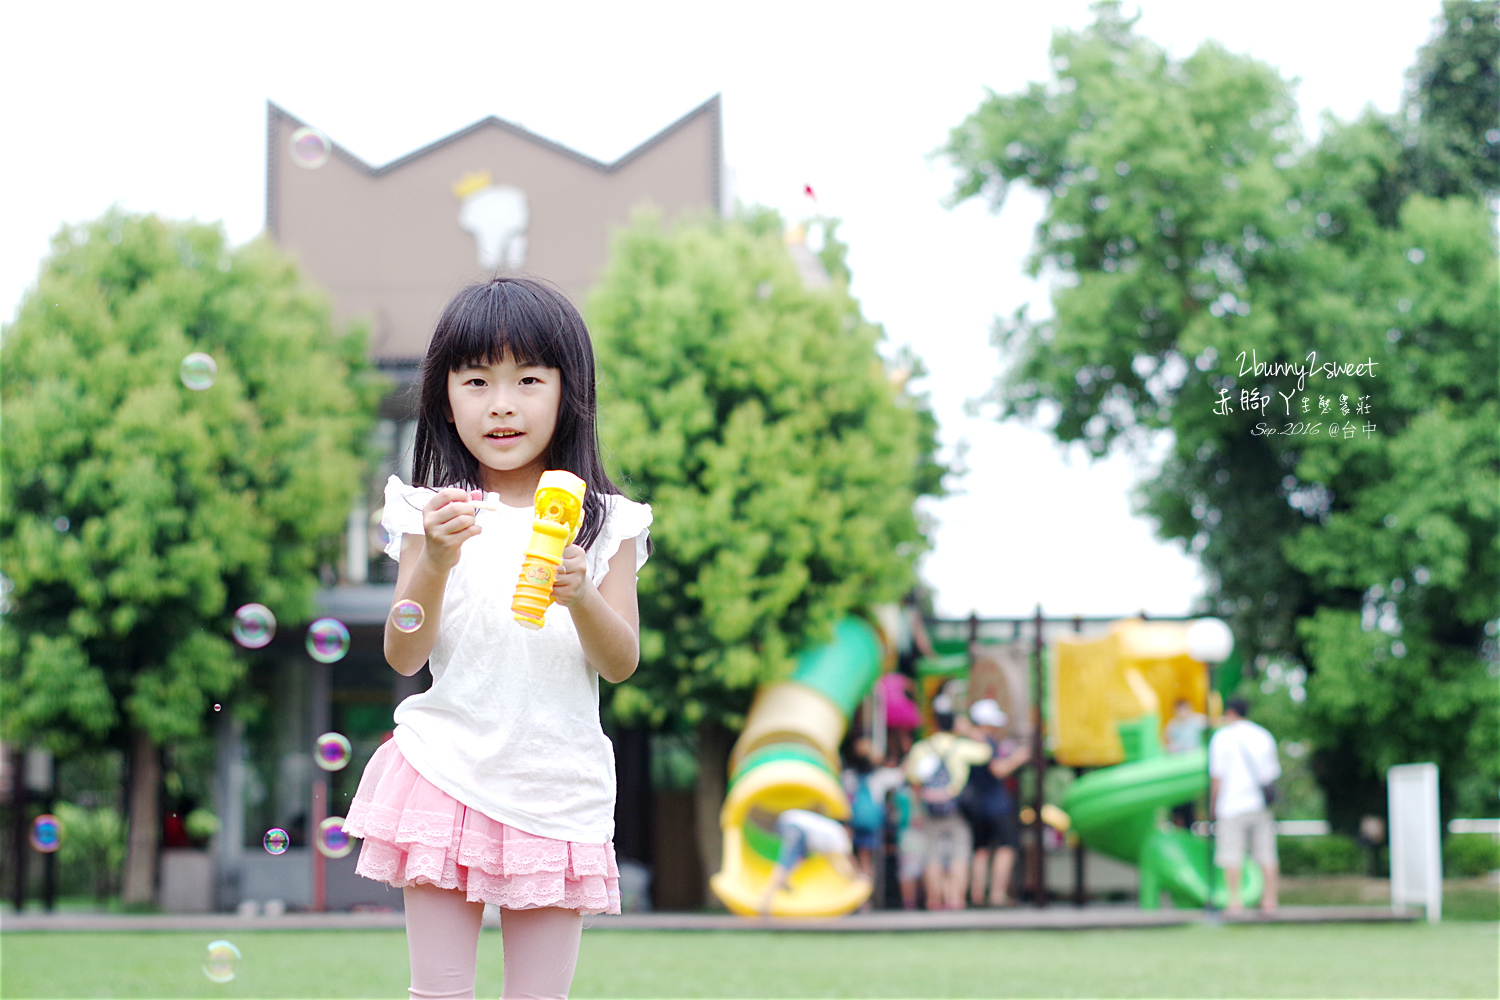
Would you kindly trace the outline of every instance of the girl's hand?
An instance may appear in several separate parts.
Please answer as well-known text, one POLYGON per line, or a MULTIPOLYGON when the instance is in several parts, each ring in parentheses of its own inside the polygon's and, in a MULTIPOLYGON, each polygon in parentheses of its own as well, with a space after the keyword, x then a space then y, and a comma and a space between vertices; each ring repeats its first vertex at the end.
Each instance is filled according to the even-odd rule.
POLYGON ((476 521, 476 509, 474 501, 483 497, 478 491, 468 492, 454 488, 439 490, 423 509, 423 522, 425 537, 423 556, 444 571, 451 570, 458 562, 462 544, 482 531, 476 521))
POLYGON ((564 549, 556 580, 553 586, 552 595, 555 602, 570 608, 595 588, 588 577, 586 559, 586 549, 576 544, 571 544, 564 549))

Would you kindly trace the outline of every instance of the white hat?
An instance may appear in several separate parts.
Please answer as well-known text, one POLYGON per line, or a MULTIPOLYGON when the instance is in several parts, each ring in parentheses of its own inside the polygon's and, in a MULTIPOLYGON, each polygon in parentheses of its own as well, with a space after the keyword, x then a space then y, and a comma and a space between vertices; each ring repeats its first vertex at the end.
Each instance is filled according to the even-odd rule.
POLYGON ((1002 727, 1007 724, 1008 718, 995 699, 983 699, 976 702, 970 707, 969 714, 972 721, 976 724, 984 726, 1002 727))

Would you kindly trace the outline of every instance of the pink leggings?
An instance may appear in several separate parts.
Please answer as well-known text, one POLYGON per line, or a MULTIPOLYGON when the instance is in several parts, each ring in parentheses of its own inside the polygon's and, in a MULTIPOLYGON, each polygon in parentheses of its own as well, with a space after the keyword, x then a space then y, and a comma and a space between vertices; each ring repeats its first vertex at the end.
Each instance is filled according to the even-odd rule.
MULTIPOLYGON (((478 944, 484 904, 467 900, 464 892, 423 884, 404 888, 404 896, 411 975, 410 997, 420 1000, 456 1000, 473 998, 478 944)), ((582 918, 577 911, 551 907, 517 910, 501 909, 504 962, 503 998, 567 998, 581 942, 582 918)))

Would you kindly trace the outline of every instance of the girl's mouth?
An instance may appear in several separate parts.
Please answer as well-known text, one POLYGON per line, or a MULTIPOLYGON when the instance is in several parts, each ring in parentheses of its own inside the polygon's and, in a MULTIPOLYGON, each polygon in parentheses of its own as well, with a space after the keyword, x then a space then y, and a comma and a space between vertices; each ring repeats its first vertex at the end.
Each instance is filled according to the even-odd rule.
POLYGON ((498 441, 510 440, 522 436, 523 432, 515 431, 503 431, 501 432, 492 432, 486 435, 487 439, 498 441))

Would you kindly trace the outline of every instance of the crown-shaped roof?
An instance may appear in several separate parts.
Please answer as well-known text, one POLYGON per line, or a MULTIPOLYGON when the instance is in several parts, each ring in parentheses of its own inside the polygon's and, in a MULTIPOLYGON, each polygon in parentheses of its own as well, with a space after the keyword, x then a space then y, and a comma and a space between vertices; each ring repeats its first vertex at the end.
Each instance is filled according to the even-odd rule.
POLYGON ((363 317, 372 323, 371 352, 377 360, 397 362, 421 358, 433 324, 446 301, 462 285, 505 269, 521 270, 555 281, 580 304, 605 264, 611 231, 628 223, 633 209, 648 203, 669 217, 684 212, 718 212, 721 204, 722 131, 718 94, 610 163, 598 160, 493 115, 385 164, 373 166, 273 102, 268 102, 266 229, 271 238, 297 257, 305 273, 331 294, 339 320, 363 317))

